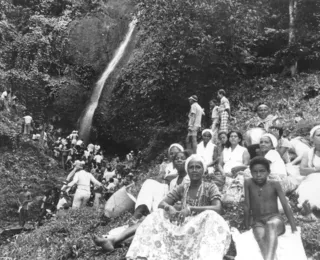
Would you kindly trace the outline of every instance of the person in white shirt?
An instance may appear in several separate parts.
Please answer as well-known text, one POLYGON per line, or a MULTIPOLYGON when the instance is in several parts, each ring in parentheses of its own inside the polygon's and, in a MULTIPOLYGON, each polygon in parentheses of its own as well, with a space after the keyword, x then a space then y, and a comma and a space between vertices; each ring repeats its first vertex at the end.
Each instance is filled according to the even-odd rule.
POLYGON ((81 139, 77 140, 76 145, 77 146, 81 147, 83 143, 83 141, 84 140, 81 139))
POLYGON ((88 151, 93 153, 93 152, 95 148, 95 147, 91 142, 89 145, 88 143, 87 149, 88 151))
POLYGON ((30 134, 31 132, 31 125, 33 120, 30 114, 27 113, 26 116, 23 117, 24 121, 24 134, 30 134))
POLYGON ((191 106, 189 114, 188 130, 188 134, 186 140, 187 148, 193 151, 194 155, 196 153, 197 147, 197 135, 200 129, 201 125, 202 115, 204 115, 204 112, 200 105, 196 102, 198 102, 198 98, 196 95, 192 95, 194 96, 189 97, 189 102, 191 106))
POLYGON ((115 177, 115 169, 112 169, 112 167, 110 163, 107 166, 106 170, 104 172, 103 178, 107 181, 109 181, 109 179, 115 177))
POLYGON ((103 157, 99 152, 98 154, 94 156, 94 160, 96 164, 98 167, 99 168, 101 168, 101 163, 103 159, 103 157))
POLYGON ((90 185, 91 181, 94 185, 101 186, 103 185, 97 180, 93 177, 94 176, 85 169, 77 172, 74 176, 73 181, 69 183, 69 184, 62 188, 63 192, 67 187, 71 187, 76 184, 77 184, 77 188, 73 201, 72 208, 79 208, 85 206, 90 198, 90 185))

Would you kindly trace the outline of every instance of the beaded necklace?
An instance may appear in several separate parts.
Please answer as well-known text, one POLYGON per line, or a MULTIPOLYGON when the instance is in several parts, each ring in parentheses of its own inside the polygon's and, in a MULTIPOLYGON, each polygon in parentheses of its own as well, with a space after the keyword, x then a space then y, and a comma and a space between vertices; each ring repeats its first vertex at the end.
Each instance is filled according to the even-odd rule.
POLYGON ((204 188, 204 183, 202 182, 198 189, 195 199, 191 199, 188 195, 189 187, 190 189, 190 184, 186 187, 184 195, 184 206, 187 206, 185 205, 190 204, 190 206, 200 206, 201 204, 201 200, 203 196, 204 188), (188 201, 189 203, 186 202, 188 201))

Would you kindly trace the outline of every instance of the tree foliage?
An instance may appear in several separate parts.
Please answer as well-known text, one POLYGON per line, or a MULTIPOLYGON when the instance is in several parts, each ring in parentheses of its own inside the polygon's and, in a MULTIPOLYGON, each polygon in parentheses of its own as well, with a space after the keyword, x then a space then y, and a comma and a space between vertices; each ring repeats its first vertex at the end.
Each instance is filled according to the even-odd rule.
MULTIPOLYGON (((95 121, 101 131, 101 136, 109 135, 121 142, 126 142, 143 147, 148 146, 157 149, 163 145, 163 140, 170 141, 179 139, 185 128, 189 105, 186 97, 196 93, 204 106, 215 94, 218 88, 233 89, 243 81, 280 72, 293 59, 301 61, 301 70, 310 68, 309 60, 318 61, 318 42, 314 33, 319 25, 319 20, 316 12, 319 8, 319 4, 314 1, 298 1, 297 29, 305 37, 297 37, 295 45, 288 46, 288 1, 253 1, 247 0, 225 1, 219 0, 211 1, 199 0, 195 1, 175 0, 137 0, 140 35, 139 46, 128 65, 123 69, 113 92, 113 96, 108 114, 98 113, 95 121), (311 13, 308 17, 304 14, 311 13)), ((234 100, 242 94, 233 91, 234 100)))

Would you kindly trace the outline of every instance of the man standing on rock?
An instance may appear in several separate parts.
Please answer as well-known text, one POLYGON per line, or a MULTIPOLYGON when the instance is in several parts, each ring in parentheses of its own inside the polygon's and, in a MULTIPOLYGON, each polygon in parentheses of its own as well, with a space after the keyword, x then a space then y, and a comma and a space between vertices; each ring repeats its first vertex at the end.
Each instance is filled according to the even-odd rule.
POLYGON ((196 95, 192 95, 189 99, 189 104, 190 102, 191 108, 189 114, 188 130, 188 134, 186 140, 186 145, 188 149, 192 150, 194 154, 196 153, 197 145, 197 135, 200 129, 202 116, 204 114, 203 110, 199 104, 198 103, 198 98, 196 95))
POLYGON ((19 205, 19 211, 18 209, 19 215, 19 225, 22 227, 24 227, 28 217, 29 204, 32 200, 31 197, 31 193, 28 189, 28 185, 24 184, 26 185, 23 185, 23 190, 20 194, 18 199, 19 205))

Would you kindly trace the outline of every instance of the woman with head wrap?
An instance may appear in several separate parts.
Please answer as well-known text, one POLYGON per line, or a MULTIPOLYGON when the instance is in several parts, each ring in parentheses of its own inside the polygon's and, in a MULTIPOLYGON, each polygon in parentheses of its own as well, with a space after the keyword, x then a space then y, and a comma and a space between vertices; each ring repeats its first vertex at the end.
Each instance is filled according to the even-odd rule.
POLYGON ((313 144, 313 148, 309 152, 303 156, 300 167, 300 171, 301 175, 307 176, 300 185, 297 190, 297 194, 299 195, 298 202, 299 202, 298 206, 303 206, 305 213, 309 213, 309 219, 312 220, 316 219, 313 215, 311 211, 313 209, 320 209, 320 125, 313 127, 310 133, 310 138, 313 144))
POLYGON ((179 152, 184 151, 184 149, 181 145, 177 143, 174 143, 169 147, 168 152, 168 156, 169 162, 164 162, 160 167, 160 174, 159 176, 161 181, 164 180, 165 180, 167 184, 169 184, 171 180, 177 177, 177 171, 173 166, 173 157, 179 152))
POLYGON ((185 164, 185 168, 190 178, 190 183, 180 185, 170 192, 159 205, 159 210, 147 216, 138 229, 126 256, 128 260, 143 259, 155 259, 159 260, 178 259, 193 259, 202 260, 213 259, 222 260, 228 249, 230 244, 230 231, 228 225, 224 219, 219 215, 222 209, 221 202, 221 196, 216 185, 203 182, 203 175, 206 169, 206 165, 202 157, 195 154, 188 158, 185 164), (173 205, 178 202, 181 202, 182 206, 181 210, 177 210, 173 205))
MULTIPOLYGON (((110 237, 106 239, 94 235, 93 238, 96 245, 101 246, 104 250, 109 251, 114 250, 114 247, 122 243, 122 242, 130 237, 134 236, 137 229, 140 225, 142 220, 143 215, 148 215, 151 211, 147 207, 145 212, 140 210, 147 205, 140 204, 136 209, 134 215, 140 220, 119 234, 115 235, 114 237, 110 237)), ((177 169, 177 177, 171 181, 170 186, 170 191, 177 187, 179 185, 187 185, 190 181, 189 177, 185 169, 185 162, 189 155, 188 151, 180 151, 174 155, 173 160, 174 168, 177 169)), ((138 196, 148 196, 152 198, 153 194, 146 194, 143 190, 143 186, 138 196)), ((164 196, 158 203, 156 206, 158 207, 159 202, 166 196, 164 196)), ((147 182, 152 180, 147 180, 143 185, 147 182)), ((155 185, 154 188, 157 188, 155 185)))
POLYGON ((264 128, 267 132, 269 129, 269 127, 273 125, 273 123, 278 117, 271 114, 270 113, 269 108, 266 104, 262 103, 261 103, 256 106, 255 111, 257 114, 257 116, 253 118, 247 123, 248 128, 259 127, 264 128))
POLYGON ((218 160, 218 149, 216 145, 211 142, 213 136, 213 132, 209 129, 206 129, 202 131, 202 137, 203 141, 200 142, 197 146, 197 154, 201 156, 204 160, 209 173, 213 173, 214 171, 214 167, 218 160))
POLYGON ((266 159, 270 161, 270 173, 269 177, 275 179, 280 180, 279 178, 287 175, 286 171, 286 167, 279 153, 275 150, 278 144, 278 142, 275 136, 271 134, 268 133, 263 135, 260 140, 260 149, 261 155, 265 157, 266 159))
POLYGON ((167 164, 164 172, 160 172, 160 176, 157 180, 147 179, 143 184, 138 195, 137 200, 135 205, 136 209, 134 214, 134 218, 139 219, 143 215, 148 214, 156 209, 157 209, 158 205, 164 197, 165 197, 169 190, 169 185, 171 181, 178 176, 178 172, 173 163, 173 159, 178 152, 183 152, 184 148, 180 144, 174 143, 169 147, 168 152, 168 156, 171 163, 167 164))

